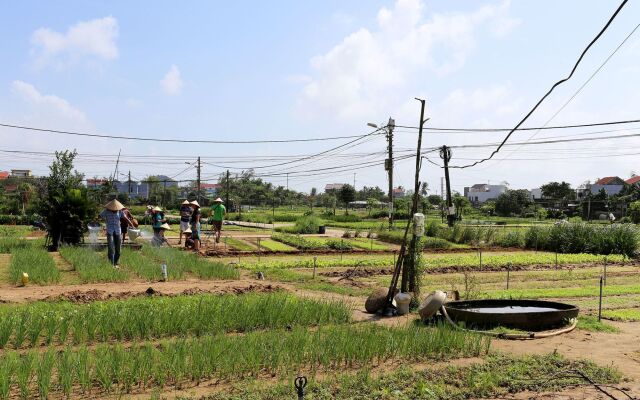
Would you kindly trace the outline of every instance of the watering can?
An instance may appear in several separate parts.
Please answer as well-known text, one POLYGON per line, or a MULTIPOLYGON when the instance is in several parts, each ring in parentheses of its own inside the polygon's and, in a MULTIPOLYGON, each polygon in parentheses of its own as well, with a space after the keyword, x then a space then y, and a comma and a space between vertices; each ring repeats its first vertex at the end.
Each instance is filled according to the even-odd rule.
POLYGON ((28 284, 29 280, 29 275, 25 272, 22 273, 21 282, 23 286, 26 286, 28 284))
POLYGON ((140 229, 133 228, 129 228, 128 231, 130 240, 135 241, 140 235, 140 229))

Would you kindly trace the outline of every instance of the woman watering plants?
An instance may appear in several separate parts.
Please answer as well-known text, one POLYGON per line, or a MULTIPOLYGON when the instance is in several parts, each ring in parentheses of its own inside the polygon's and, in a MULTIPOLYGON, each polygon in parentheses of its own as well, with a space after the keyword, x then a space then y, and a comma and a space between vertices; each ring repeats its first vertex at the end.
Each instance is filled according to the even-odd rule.
POLYGON ((161 231, 161 227, 165 221, 164 214, 161 208, 156 206, 152 210, 152 226, 154 234, 154 237, 159 237, 159 235, 161 231))
POLYGON ((100 213, 100 217, 104 219, 106 223, 106 228, 108 251, 108 258, 109 260, 115 268, 119 268, 118 263, 120 257, 121 245, 122 242, 121 237, 121 222, 122 215, 121 211, 124 207, 118 200, 114 199, 105 205, 105 209, 100 213))

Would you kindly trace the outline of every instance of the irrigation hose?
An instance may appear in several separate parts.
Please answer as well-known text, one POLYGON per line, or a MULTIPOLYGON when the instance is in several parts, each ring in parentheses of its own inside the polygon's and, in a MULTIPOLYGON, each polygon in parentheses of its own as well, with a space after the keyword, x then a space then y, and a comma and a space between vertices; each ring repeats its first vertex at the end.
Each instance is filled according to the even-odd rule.
POLYGON ((505 333, 501 333, 477 330, 462 328, 453 321, 448 314, 444 305, 440 309, 441 313, 444 315, 446 320, 455 328, 461 330, 471 332, 503 339, 514 340, 525 340, 546 338, 570 332, 576 328, 578 322, 577 318, 573 318, 571 325, 565 328, 558 330, 539 332, 530 332, 527 334, 505 333))

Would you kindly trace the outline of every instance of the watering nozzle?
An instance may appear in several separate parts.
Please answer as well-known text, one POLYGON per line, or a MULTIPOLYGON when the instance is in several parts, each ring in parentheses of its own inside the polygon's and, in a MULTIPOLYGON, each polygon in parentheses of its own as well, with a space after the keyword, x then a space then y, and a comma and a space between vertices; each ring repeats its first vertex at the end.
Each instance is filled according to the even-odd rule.
POLYGON ((304 400, 304 390, 307 384, 307 378, 304 376, 297 376, 294 381, 294 385, 296 389, 298 397, 298 400, 304 400))

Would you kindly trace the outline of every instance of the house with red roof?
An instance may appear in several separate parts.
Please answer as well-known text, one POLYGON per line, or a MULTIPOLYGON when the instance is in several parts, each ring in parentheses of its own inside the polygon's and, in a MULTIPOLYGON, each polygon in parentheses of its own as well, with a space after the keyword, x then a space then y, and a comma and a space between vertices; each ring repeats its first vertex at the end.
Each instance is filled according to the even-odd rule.
POLYGON ((0 180, 4 180, 8 179, 8 178, 10 174, 8 171, 0 171, 0 180))
POLYGON ((631 185, 633 185, 640 184, 640 176, 635 175, 630 178, 624 181, 628 184, 631 185))
POLYGON ((603 188, 607 195, 610 196, 617 194, 623 189, 627 182, 616 176, 608 176, 610 177, 599 178, 595 183, 590 186, 590 192, 594 195, 600 192, 603 188))

